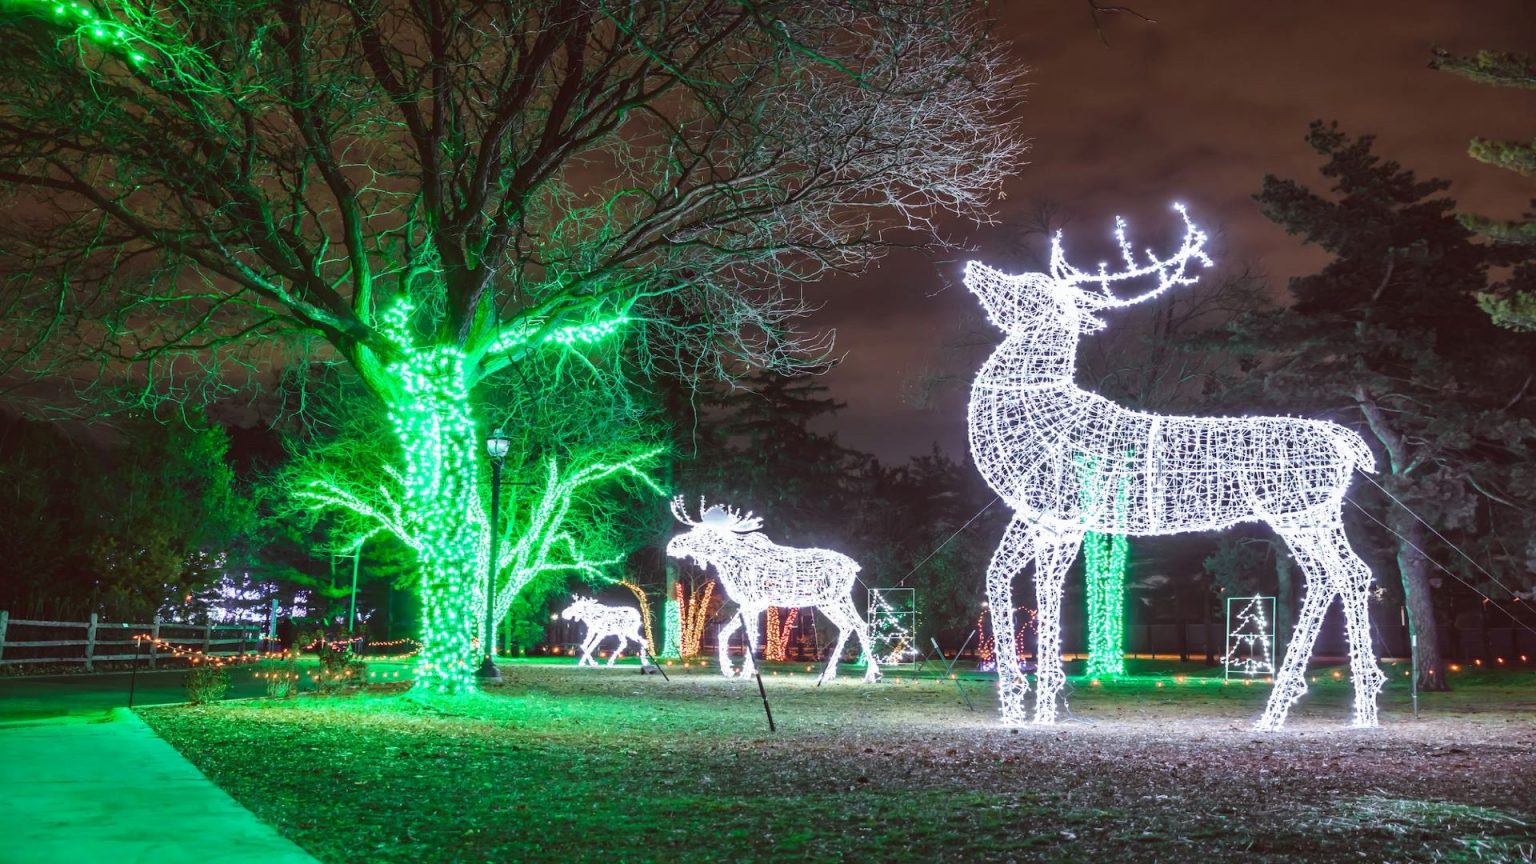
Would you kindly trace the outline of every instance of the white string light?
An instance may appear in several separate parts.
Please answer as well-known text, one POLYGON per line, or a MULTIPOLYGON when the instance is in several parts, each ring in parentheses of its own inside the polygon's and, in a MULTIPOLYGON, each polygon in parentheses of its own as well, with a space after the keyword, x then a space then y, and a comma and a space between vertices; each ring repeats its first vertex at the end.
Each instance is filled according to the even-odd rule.
POLYGON ((729 678, 735 673, 727 651, 729 641, 744 619, 753 623, 746 629, 749 646, 740 674, 750 677, 756 670, 752 655, 757 647, 757 618, 770 606, 789 608, 815 607, 839 629, 838 639, 820 681, 836 678, 838 662, 850 632, 858 636, 862 658, 867 664, 864 679, 871 682, 879 678, 878 666, 871 650, 869 634, 850 596, 860 565, 848 557, 831 550, 777 546, 760 533, 761 519, 717 504, 706 509, 701 498, 701 517, 696 521, 688 516, 681 495, 672 504, 673 515, 691 530, 671 538, 666 549, 669 557, 691 560, 700 567, 714 567, 725 595, 739 605, 741 614, 733 617, 717 636, 720 671, 729 678))
POLYGON ((642 665, 647 662, 646 642, 641 634, 642 618, 639 611, 630 607, 610 606, 597 602, 594 598, 573 597, 574 602, 560 613, 563 619, 582 621, 586 626, 586 634, 581 647, 582 654, 577 666, 596 666, 592 653, 598 644, 610 636, 619 638, 619 644, 609 657, 607 665, 612 667, 630 641, 636 643, 642 665))
POLYGON ((1014 645, 1012 579, 1033 559, 1037 586, 1039 653, 1035 723, 1055 722, 1057 694, 1065 680, 1060 657, 1060 614, 1063 578, 1087 532, 1144 536, 1215 530, 1246 521, 1267 521, 1285 541, 1307 575, 1308 587, 1297 625, 1259 728, 1280 728, 1291 704, 1306 691, 1305 668, 1325 611, 1335 595, 1343 598, 1355 690, 1354 725, 1376 725, 1376 695, 1385 677, 1376 666, 1368 626, 1369 570, 1349 547, 1342 525, 1342 499, 1355 469, 1373 470, 1374 459, 1358 434, 1330 422, 1286 417, 1211 418, 1166 416, 1130 410, 1074 385, 1079 335, 1103 328, 1095 313, 1140 303, 1198 279, 1188 269, 1212 263, 1202 250, 1206 237, 1176 204, 1186 229, 1180 248, 1166 259, 1147 251, 1140 261, 1126 239, 1124 222, 1117 219, 1116 236, 1125 267, 1112 274, 1103 263, 1091 274, 1066 263, 1059 232, 1053 240, 1049 273, 1005 274, 973 261, 966 265, 965 282, 1006 337, 976 376, 969 406, 969 435, 973 457, 985 480, 1016 513, 989 567, 987 583, 996 636, 1001 709, 1005 723, 1024 723, 1027 689, 1014 645), (1118 283, 1155 279, 1153 289, 1124 299, 1111 292, 1118 283))

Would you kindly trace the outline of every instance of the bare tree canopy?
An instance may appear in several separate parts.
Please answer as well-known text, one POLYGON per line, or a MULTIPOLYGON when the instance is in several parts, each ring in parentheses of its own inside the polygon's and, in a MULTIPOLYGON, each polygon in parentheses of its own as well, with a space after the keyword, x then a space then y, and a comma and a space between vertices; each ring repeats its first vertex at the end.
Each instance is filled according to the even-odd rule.
POLYGON ((165 360, 192 351, 201 356, 259 336, 318 333, 387 400, 399 384, 381 370, 400 355, 380 318, 396 297, 410 299, 412 341, 464 351, 472 385, 560 329, 622 314, 650 321, 647 359, 684 358, 691 371, 717 371, 728 358, 783 365, 805 348, 789 326, 805 309, 783 285, 857 267, 894 240, 932 239, 936 213, 987 219, 987 195, 1016 164, 1025 144, 1009 116, 1019 80, 969 5, 913 2, 614 2, 422 3, 313 0, 82 6, 19 2, 0 10, 10 67, 0 94, 0 188, 9 189, 7 291, 33 295, 14 309, 34 316, 56 345, 69 333, 118 360, 165 360))

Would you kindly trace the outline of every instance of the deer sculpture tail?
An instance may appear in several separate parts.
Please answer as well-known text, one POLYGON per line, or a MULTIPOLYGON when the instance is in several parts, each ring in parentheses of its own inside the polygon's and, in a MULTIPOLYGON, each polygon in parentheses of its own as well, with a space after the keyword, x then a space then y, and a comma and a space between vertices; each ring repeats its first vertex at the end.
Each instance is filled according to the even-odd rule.
POLYGON ((1335 443, 1341 453, 1352 460, 1351 466, 1367 474, 1376 473, 1376 462, 1375 457, 1361 436, 1357 433, 1344 427, 1331 425, 1330 432, 1335 443))

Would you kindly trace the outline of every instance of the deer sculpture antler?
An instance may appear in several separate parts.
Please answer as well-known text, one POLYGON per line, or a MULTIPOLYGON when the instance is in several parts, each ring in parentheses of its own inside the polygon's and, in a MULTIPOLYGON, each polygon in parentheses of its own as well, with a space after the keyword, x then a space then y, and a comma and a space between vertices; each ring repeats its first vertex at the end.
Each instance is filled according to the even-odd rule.
POLYGON ((1078 289, 1079 297, 1089 308, 1115 308, 1133 305, 1158 296, 1175 286, 1195 283, 1199 277, 1186 273, 1192 261, 1209 268, 1214 262, 1202 251, 1208 236, 1192 223, 1183 205, 1177 203, 1173 205, 1187 227, 1180 249, 1168 258, 1160 258, 1149 250, 1144 251, 1148 263, 1138 264, 1133 250, 1126 236, 1126 222, 1117 216, 1115 234, 1126 269, 1117 273, 1109 273, 1105 262, 1100 264, 1096 275, 1079 270, 1066 261, 1062 245, 1062 233, 1058 231, 1051 242, 1050 277, 1063 287, 1075 288, 1085 285, 1097 285, 1098 293, 1078 289), (1129 281, 1155 275, 1159 284, 1154 288, 1132 298, 1117 298, 1111 292, 1112 283, 1129 281))

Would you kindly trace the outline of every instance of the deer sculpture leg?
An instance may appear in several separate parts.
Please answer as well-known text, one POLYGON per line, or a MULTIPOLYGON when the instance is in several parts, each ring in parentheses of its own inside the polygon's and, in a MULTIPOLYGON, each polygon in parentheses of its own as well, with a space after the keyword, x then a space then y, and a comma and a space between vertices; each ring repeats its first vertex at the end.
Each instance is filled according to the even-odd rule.
POLYGON ((1065 535, 1039 530, 1034 539, 1035 578, 1037 599, 1037 684, 1035 724, 1055 723, 1057 695, 1066 678, 1062 665, 1060 640, 1062 599, 1064 578, 1074 559, 1081 541, 1081 535, 1065 535))
POLYGON ((629 631, 628 637, 637 644, 638 656, 642 667, 648 664, 648 657, 647 644, 643 637, 638 626, 629 631))
POLYGON ((1016 517, 1009 525, 989 565, 986 580, 994 644, 994 654, 999 682, 999 694, 1002 722, 1006 725, 1020 725, 1027 721, 1026 697, 1030 686, 1019 665, 1014 622, 1013 579, 1024 567, 1033 553, 1035 529, 1027 522, 1016 517))
POLYGON ((628 642, 626 636, 621 632, 617 632, 613 634, 618 640, 617 646, 609 658, 606 665, 610 667, 613 666, 627 646, 628 642))
POLYGON ((1327 549, 1321 549, 1317 531, 1309 526, 1275 526, 1275 532, 1284 539, 1306 580, 1306 587, 1286 651, 1286 660, 1282 661, 1275 676, 1275 689, 1269 691, 1269 701, 1256 727, 1264 732, 1272 732, 1285 724, 1290 708, 1307 690, 1307 661, 1312 660, 1312 648, 1318 640, 1318 630, 1322 630, 1322 617, 1326 614, 1337 590, 1327 562, 1327 549))
POLYGON ((1378 725, 1377 694, 1387 678, 1377 665, 1371 639, 1368 606, 1372 577, 1368 566, 1354 553, 1347 540, 1341 520, 1336 519, 1319 531, 1319 550, 1331 559, 1330 567, 1335 589, 1340 597, 1345 615, 1355 699, 1351 725, 1358 727, 1374 727, 1378 725))

